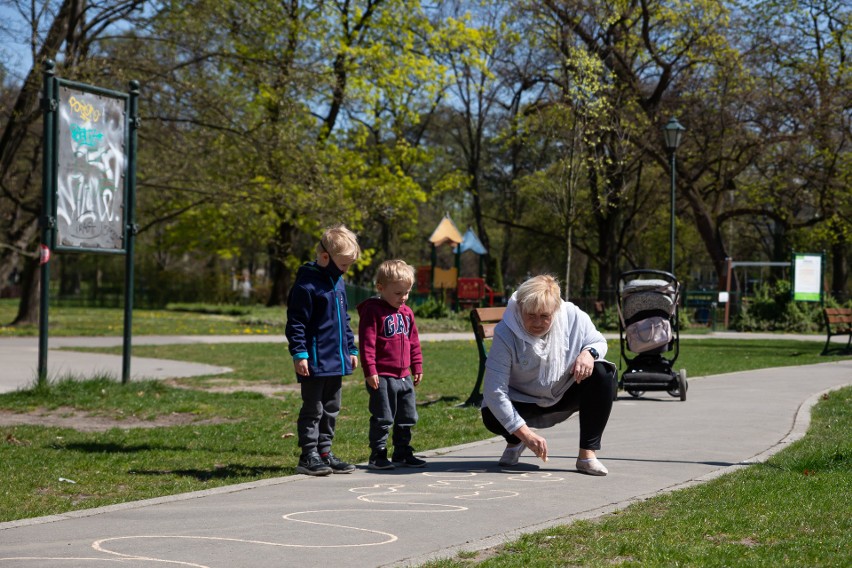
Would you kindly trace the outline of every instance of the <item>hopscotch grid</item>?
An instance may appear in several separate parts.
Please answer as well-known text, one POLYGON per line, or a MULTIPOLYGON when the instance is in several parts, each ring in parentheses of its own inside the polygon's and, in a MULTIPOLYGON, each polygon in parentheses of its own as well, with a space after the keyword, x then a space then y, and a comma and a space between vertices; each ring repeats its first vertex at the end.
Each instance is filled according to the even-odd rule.
MULTIPOLYGON (((379 483, 351 488, 349 492, 357 495, 356 500, 366 504, 406 506, 402 508, 322 509, 292 512, 282 515, 282 520, 309 525, 370 534, 381 538, 373 542, 346 544, 327 544, 317 545, 198 535, 131 535, 106 538, 93 541, 92 550, 118 558, 80 557, 0 557, 0 561, 66 561, 79 560, 103 562, 121 562, 130 561, 149 562, 196 568, 214 568, 210 565, 119 552, 105 545, 121 541, 165 539, 232 543, 283 548, 332 549, 382 546, 398 541, 399 537, 393 533, 349 525, 296 518, 296 516, 353 513, 357 514, 368 513, 460 513, 470 509, 466 506, 441 503, 431 503, 418 500, 424 496, 441 497, 480 502, 519 497, 521 493, 513 490, 492 488, 498 482, 478 477, 487 471, 449 470, 443 472, 422 472, 421 477, 433 480, 426 485, 441 492, 403 491, 409 484, 389 483, 379 483), (463 490, 463 494, 447 495, 448 490, 463 490)), ((518 472, 503 478, 513 482, 534 483, 551 483, 564 481, 564 477, 555 476, 548 472, 518 472)))

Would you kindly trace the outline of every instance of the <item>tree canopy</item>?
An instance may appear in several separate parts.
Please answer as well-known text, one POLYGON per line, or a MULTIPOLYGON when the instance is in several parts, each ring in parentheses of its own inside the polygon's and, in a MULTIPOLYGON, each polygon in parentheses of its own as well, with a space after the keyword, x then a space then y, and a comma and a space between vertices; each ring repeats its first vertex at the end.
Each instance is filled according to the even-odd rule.
POLYGON ((848 297, 852 231, 849 148, 852 101, 848 55, 851 8, 841 0, 698 0, 687 3, 664 0, 486 0, 482 2, 385 0, 199 1, 0 0, 6 18, 0 28, 0 46, 25 48, 34 63, 26 70, 13 57, 0 60, 0 290, 18 278, 24 289, 19 321, 34 320, 42 147, 39 99, 44 61, 56 59, 58 76, 123 91, 131 78, 141 83, 138 180, 140 278, 160 283, 203 270, 227 279, 228 270, 262 267, 268 280, 264 301, 283 304, 296 268, 312 256, 317 236, 325 226, 342 221, 358 232, 366 254, 350 278, 368 285, 377 261, 396 256, 416 265, 429 263, 428 235, 447 212, 459 226, 472 226, 485 246, 486 280, 501 291, 542 270, 563 276, 568 297, 611 298, 619 271, 636 267, 667 268, 670 159, 662 141, 662 126, 674 115, 687 129, 676 159, 677 275, 691 286, 714 286, 724 275, 726 260, 789 260, 792 250, 827 251, 832 294, 848 297))

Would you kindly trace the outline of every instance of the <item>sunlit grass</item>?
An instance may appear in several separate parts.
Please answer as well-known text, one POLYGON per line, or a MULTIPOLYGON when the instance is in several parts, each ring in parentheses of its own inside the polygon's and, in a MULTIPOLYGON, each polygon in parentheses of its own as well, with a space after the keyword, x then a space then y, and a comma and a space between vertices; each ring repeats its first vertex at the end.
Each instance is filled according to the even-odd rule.
MULTIPOLYGON (((157 310, 133 310, 131 318, 132 335, 256 335, 283 336, 286 322, 286 310, 285 306, 269 307, 257 305, 252 306, 176 305, 175 309, 157 310)), ((116 308, 87 308, 62 306, 48 308, 49 336, 122 336, 124 332, 124 310, 116 308)), ((17 300, 2 299, 0 303, 0 337, 21 336, 36 336, 40 333, 38 324, 9 326, 16 316, 18 304, 17 300)), ((438 320, 423 319, 418 321, 418 326, 423 332, 470 331, 470 323, 464 314, 438 320)), ((353 329, 357 329, 357 312, 350 310, 353 329)))

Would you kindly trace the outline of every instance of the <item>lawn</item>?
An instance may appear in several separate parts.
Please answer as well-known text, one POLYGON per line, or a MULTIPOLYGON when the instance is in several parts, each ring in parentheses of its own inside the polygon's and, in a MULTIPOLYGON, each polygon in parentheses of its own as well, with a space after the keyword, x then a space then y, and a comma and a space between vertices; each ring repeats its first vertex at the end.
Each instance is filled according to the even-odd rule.
MULTIPOLYGON (((286 319, 286 307, 279 307, 219 305, 173 305, 161 310, 132 310, 132 335, 139 335, 262 335, 274 335, 283 336, 286 319)), ((114 308, 62 307, 48 308, 49 336, 100 336, 105 335, 122 336, 124 327, 124 309, 114 308)), ((18 300, 2 299, 0 303, 0 337, 21 336, 34 336, 39 334, 38 324, 13 326, 7 324, 13 321, 17 313, 18 300)), ((465 314, 439 319, 420 319, 417 323, 422 332, 470 331, 470 322, 465 314)), ((356 311, 350 310, 353 329, 357 329, 358 316, 356 311)))

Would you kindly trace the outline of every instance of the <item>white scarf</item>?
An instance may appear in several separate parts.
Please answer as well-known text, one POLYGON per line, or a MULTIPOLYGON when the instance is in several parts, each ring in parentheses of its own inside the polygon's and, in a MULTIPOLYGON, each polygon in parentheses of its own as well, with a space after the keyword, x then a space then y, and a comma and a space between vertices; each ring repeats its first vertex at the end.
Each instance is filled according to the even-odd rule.
POLYGON ((539 380, 546 385, 553 385, 558 382, 570 367, 570 363, 567 359, 568 350, 567 341, 568 314, 566 302, 561 302, 560 307, 553 315, 552 325, 547 333, 540 337, 533 336, 527 332, 523 324, 523 318, 520 307, 516 300, 517 295, 513 294, 508 303, 503 320, 514 335, 523 341, 525 347, 530 346, 535 354, 542 360, 539 370, 539 380))

